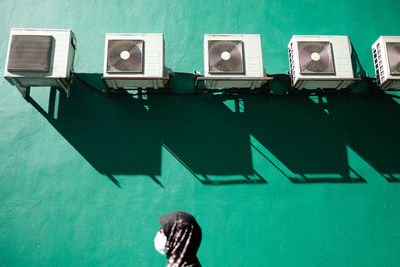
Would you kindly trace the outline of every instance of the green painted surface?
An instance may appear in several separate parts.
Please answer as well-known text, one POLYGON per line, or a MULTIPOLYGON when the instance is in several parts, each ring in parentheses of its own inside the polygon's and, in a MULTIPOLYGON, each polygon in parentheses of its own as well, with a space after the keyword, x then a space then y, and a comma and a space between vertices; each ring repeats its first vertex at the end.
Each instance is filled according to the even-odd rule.
MULTIPOLYGON (((399 132, 400 105, 397 98, 387 96, 333 96, 321 99, 301 97, 284 97, 156 96, 141 99, 111 98, 99 95, 76 81, 69 100, 61 96, 56 106, 57 93, 46 88, 33 89, 31 95, 37 104, 27 102, 2 78, 0 86, 0 266, 163 266, 166 260, 153 249, 153 239, 158 228, 158 216, 179 209, 194 214, 203 230, 203 240, 198 256, 204 266, 399 266, 400 183, 399 132)), ((381 35, 400 35, 399 1, 241 1, 30 1, 2 0, 0 4, 0 52, 0 69, 3 74, 10 27, 72 28, 78 40, 77 72, 86 80, 98 84, 103 62, 105 32, 161 32, 165 34, 167 66, 176 71, 190 72, 203 69, 202 42, 204 33, 262 33, 264 65, 269 73, 285 73, 288 69, 287 44, 292 34, 349 34, 364 69, 373 74, 370 46, 381 35)), ((178 89, 184 91, 190 80, 175 80, 178 89)), ((276 85, 276 91, 288 85, 276 85)))

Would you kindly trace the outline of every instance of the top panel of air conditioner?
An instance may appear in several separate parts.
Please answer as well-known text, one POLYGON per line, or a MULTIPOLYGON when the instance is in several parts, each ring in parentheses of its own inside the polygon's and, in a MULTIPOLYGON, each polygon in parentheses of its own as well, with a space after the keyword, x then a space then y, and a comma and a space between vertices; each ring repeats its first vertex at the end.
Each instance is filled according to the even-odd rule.
POLYGON ((204 37, 204 77, 265 77, 264 73, 262 53, 261 36, 258 34, 206 34, 204 37))
POLYGON ((105 43, 105 52, 103 77, 104 79, 111 78, 124 78, 126 79, 130 77, 134 78, 143 77, 164 77, 164 41, 163 34, 156 33, 142 34, 135 33, 129 34, 123 34, 107 33, 105 43))
POLYGON ((292 80, 292 85, 297 88, 333 88, 340 89, 345 88, 353 82, 354 76, 351 59, 352 49, 350 41, 347 36, 329 36, 307 35, 293 35, 288 46, 289 54, 289 58, 292 80))
MULTIPOLYGON (((71 30, 49 29, 20 29, 14 28, 10 30, 10 35, 4 77, 18 79, 19 77, 30 86, 28 77, 32 80, 58 78, 56 79, 68 78, 71 74, 75 50, 76 41, 74 35, 71 30)), ((31 84, 34 85, 41 85, 39 84, 31 84)))
POLYGON ((400 36, 380 36, 376 42, 372 46, 372 51, 373 55, 375 72, 378 86, 384 89, 400 89, 400 36))

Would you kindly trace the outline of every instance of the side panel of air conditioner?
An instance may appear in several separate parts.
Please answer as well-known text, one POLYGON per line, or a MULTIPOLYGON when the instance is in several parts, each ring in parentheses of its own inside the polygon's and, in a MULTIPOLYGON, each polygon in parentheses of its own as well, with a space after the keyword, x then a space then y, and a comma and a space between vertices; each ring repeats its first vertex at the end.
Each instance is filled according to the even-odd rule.
POLYGON ((387 49, 387 43, 400 43, 400 36, 380 36, 377 40, 372 46, 372 52, 375 72, 377 84, 380 88, 384 90, 391 89, 400 89, 400 75, 391 74, 390 70, 389 57, 387 49))
POLYGON ((294 59, 295 55, 295 49, 294 42, 290 42, 288 47, 289 63, 290 70, 291 76, 291 84, 295 84, 295 83, 297 80, 297 73, 295 61, 294 59))

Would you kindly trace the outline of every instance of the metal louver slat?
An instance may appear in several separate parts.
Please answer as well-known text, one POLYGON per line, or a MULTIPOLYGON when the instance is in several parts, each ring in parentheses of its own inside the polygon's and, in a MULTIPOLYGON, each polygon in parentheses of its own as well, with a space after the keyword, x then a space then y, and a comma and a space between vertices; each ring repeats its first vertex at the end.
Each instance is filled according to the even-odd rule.
POLYGON ((7 70, 11 72, 18 72, 16 71, 25 72, 48 72, 50 67, 50 62, 52 46, 52 36, 32 35, 13 35, 11 41, 7 70))

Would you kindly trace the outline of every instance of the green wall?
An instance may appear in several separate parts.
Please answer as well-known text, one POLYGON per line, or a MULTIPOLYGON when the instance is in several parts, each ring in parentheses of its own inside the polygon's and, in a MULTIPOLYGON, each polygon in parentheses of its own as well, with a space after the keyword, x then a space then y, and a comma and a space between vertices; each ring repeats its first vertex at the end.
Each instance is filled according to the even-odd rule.
MULTIPOLYGON (((154 250, 153 239, 159 227, 158 216, 177 210, 193 213, 203 230, 203 239, 198 255, 203 266, 399 266, 400 217, 399 100, 396 95, 367 93, 367 85, 360 84, 352 95, 327 97, 239 95, 191 96, 150 96, 143 98, 115 98, 104 96, 75 80, 69 99, 49 88, 31 89, 32 100, 26 102, 14 87, 0 79, 0 266, 163 266, 166 259, 154 250)), ((101 87, 105 32, 162 32, 165 36, 166 65, 175 71, 186 72, 203 71, 202 45, 204 33, 262 33, 264 64, 268 73, 284 73, 288 70, 287 45, 292 34, 341 34, 349 36, 358 54, 362 68, 373 75, 372 57, 370 47, 379 35, 400 35, 399 1, 193 1, 54 1, 1 0, 0 5, 0 72, 4 69, 10 27, 55 28, 71 28, 76 35, 78 46, 76 70, 83 79, 101 87)), ((176 88, 192 90, 190 81, 178 77, 175 81, 176 88)), ((284 79, 274 85, 274 90, 285 91, 289 82, 284 79)))

